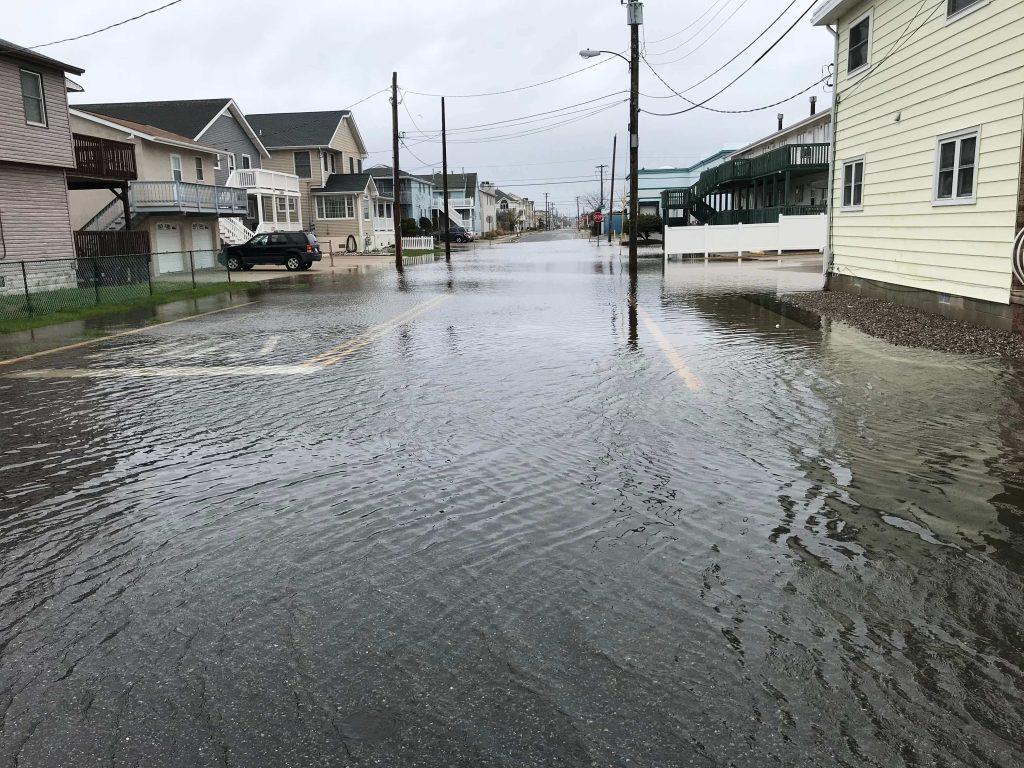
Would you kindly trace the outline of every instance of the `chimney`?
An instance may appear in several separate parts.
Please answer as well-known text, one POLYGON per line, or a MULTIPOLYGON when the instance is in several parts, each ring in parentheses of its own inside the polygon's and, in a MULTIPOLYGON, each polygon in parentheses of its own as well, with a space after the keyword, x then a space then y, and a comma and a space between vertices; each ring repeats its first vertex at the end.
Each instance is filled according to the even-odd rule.
POLYGON ((810 96, 810 115, 812 116, 816 115, 816 108, 817 96, 810 96))
POLYGON ((777 116, 778 120, 778 129, 779 131, 783 130, 784 114, 780 112, 777 116))

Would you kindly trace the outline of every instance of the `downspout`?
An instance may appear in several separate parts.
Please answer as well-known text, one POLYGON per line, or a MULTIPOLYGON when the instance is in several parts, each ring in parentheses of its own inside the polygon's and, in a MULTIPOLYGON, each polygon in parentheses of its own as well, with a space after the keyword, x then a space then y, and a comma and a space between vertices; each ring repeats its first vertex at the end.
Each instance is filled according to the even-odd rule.
POLYGON ((832 240, 835 206, 834 197, 837 159, 836 155, 838 131, 838 108, 840 98, 838 88, 839 39, 838 26, 834 29, 826 24, 826 29, 832 34, 835 40, 835 47, 833 77, 833 99, 831 107, 831 144, 827 198, 827 232, 825 248, 823 256, 823 273, 825 277, 824 289, 828 291, 833 260, 832 240))

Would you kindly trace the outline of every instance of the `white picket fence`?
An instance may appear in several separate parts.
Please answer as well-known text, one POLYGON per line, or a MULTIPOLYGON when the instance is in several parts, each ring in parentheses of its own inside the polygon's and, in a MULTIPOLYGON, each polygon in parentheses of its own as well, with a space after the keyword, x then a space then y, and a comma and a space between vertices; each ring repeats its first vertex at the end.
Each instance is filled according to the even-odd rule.
POLYGON ((807 216, 779 216, 779 223, 717 226, 711 225, 679 227, 666 227, 665 232, 665 257, 698 254, 735 253, 741 256, 745 253, 760 252, 781 254, 785 251, 822 251, 825 247, 827 235, 827 214, 807 216))
POLYGON ((432 237, 402 237, 402 248, 406 250, 433 250, 434 246, 434 241, 432 237))

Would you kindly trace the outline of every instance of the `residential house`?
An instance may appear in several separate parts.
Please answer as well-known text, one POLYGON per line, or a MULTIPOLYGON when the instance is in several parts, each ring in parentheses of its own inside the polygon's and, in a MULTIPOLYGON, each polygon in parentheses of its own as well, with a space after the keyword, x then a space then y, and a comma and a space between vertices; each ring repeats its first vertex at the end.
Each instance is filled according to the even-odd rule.
POLYGON ((529 199, 497 189, 496 193, 497 207, 497 220, 501 227, 510 231, 520 232, 532 226, 533 217, 529 199))
POLYGON ((496 195, 497 187, 491 182, 481 182, 479 189, 479 195, 480 227, 477 231, 485 235, 489 234, 496 231, 498 226, 497 215, 497 199, 496 195))
POLYGON ((0 262, 73 257, 75 252, 67 196, 67 171, 76 167, 76 154, 68 115, 66 73, 81 75, 83 70, 0 39, 0 262))
POLYGON ((1024 235, 1024 188, 1022 133, 1024 126, 1024 75, 1020 42, 1024 35, 1024 4, 1016 0, 944 0, 922 4, 916 0, 826 0, 815 8, 811 21, 836 35, 835 160, 832 171, 832 201, 827 265, 830 287, 888 299, 998 327, 1021 330, 1024 277, 1021 261, 1024 235))
POLYGON ((246 117, 271 156, 264 162, 264 168, 298 176, 301 218, 327 247, 356 251, 375 250, 394 243, 394 228, 390 213, 394 200, 381 194, 371 176, 362 169, 367 151, 353 116, 348 110, 314 112, 251 114, 246 117))
POLYGON ((155 127, 219 150, 212 167, 206 171, 217 185, 247 189, 247 215, 242 219, 222 217, 220 237, 225 243, 234 244, 246 241, 256 233, 275 231, 299 231, 304 227, 299 208, 299 181, 296 174, 262 167, 270 157, 269 152, 234 100, 229 98, 213 99, 115 103, 74 105, 76 109, 103 116, 155 127))
POLYGON ((775 252, 824 250, 827 225, 826 213, 831 134, 831 113, 817 110, 816 97, 811 99, 810 116, 788 127, 784 127, 784 115, 778 115, 778 130, 730 154, 722 161, 702 172, 696 182, 689 187, 665 190, 662 194, 663 219, 666 223, 665 242, 666 256, 678 254, 743 253, 747 251, 768 251, 775 252))
MULTIPOLYGON (((433 182, 405 172, 401 172, 400 188, 398 200, 402 219, 414 219, 418 224, 423 219, 432 221, 433 201, 433 182)), ((366 170, 373 178, 378 190, 381 195, 394 199, 393 188, 393 168, 382 165, 377 165, 366 170)))
POLYGON ((120 194, 97 188, 72 190, 68 193, 71 223, 76 230, 97 233, 131 231, 147 231, 155 255, 151 263, 154 275, 216 267, 216 255, 220 248, 220 218, 243 217, 248 213, 246 189, 216 186, 214 172, 218 149, 198 143, 187 137, 154 126, 71 108, 70 122, 76 136, 93 141, 114 141, 134 147, 138 179, 129 183, 126 201, 120 194))
MULTIPOLYGON (((449 213, 453 225, 462 227, 473 232, 484 232, 483 227, 486 222, 482 222, 481 195, 477 173, 448 174, 449 213)), ((433 174, 422 178, 434 183, 433 218, 435 222, 443 221, 444 209, 444 174, 433 174)))
MULTIPOLYGON (((690 187, 698 180, 702 172, 723 163, 735 150, 723 149, 690 166, 681 167, 644 168, 638 169, 638 211, 640 215, 662 215, 662 195, 666 190, 690 187)), ((607 209, 618 208, 625 210, 628 206, 628 191, 624 190, 620 200, 615 200, 615 190, 611 191, 613 200, 607 209)), ((625 188, 628 176, 624 176, 621 180, 625 188)))

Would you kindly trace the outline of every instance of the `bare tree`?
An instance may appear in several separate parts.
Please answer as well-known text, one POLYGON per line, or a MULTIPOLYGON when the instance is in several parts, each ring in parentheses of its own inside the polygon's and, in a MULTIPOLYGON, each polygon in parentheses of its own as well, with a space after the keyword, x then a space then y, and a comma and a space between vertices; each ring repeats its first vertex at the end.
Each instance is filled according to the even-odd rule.
POLYGON ((602 196, 596 192, 591 192, 579 196, 580 201, 581 211, 584 213, 591 213, 602 208, 602 196))

